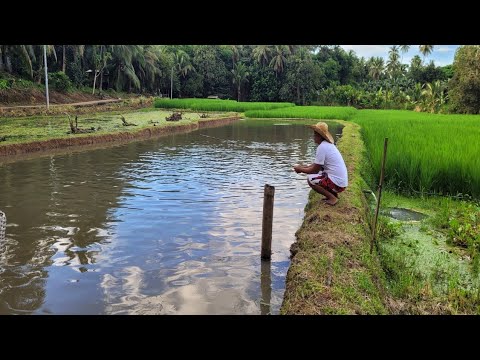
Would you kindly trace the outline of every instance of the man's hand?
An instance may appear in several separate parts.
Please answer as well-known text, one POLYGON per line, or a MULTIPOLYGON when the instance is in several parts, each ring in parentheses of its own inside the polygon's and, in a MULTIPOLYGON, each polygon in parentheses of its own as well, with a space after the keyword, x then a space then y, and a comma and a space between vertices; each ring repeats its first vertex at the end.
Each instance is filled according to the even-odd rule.
POLYGON ((297 164, 298 165, 294 165, 293 169, 296 173, 300 173, 302 172, 301 169, 302 166, 297 164))

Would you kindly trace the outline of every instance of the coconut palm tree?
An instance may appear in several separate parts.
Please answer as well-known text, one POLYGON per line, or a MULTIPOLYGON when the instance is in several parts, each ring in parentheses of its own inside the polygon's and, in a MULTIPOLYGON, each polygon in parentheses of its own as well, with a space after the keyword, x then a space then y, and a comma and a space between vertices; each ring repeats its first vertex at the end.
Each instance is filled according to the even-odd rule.
MULTIPOLYGON (((37 83, 40 84, 42 80, 43 75, 44 63, 44 58, 43 54, 44 50, 44 45, 36 45, 32 48, 38 53, 38 57, 35 57, 39 59, 38 64, 38 69, 36 74, 37 78, 37 83)), ((55 61, 57 61, 57 57, 54 45, 45 45, 46 47, 46 52, 47 56, 49 56, 53 54, 55 61)))
POLYGON ((422 64, 422 60, 421 60, 420 56, 416 55, 411 59, 411 63, 410 67, 413 69, 420 68, 422 64))
POLYGON ((160 69, 157 65, 158 61, 159 61, 160 51, 156 46, 150 45, 143 45, 143 57, 139 58, 144 60, 140 63, 141 66, 138 69, 140 76, 142 87, 146 87, 150 90, 153 90, 155 82, 157 76, 161 75, 160 69))
POLYGON ((423 110, 429 112, 434 113, 439 111, 441 106, 445 103, 446 99, 444 92, 446 87, 445 83, 438 80, 432 83, 427 83, 423 85, 422 100, 423 110))
POLYGON ((302 51, 300 50, 305 46, 299 45, 287 45, 287 46, 289 50, 291 55, 293 55, 297 53, 298 51, 302 51))
MULTIPOLYGON (((176 70, 179 75, 181 75, 181 80, 184 82, 188 73, 195 70, 194 66, 191 63, 190 57, 186 52, 182 50, 178 50, 178 51, 174 53, 174 62, 176 70)), ((182 81, 180 83, 179 95, 181 98, 182 90, 182 81)))
POLYGON ((33 80, 33 69, 32 60, 35 61, 35 54, 34 49, 32 45, 0 45, 0 71, 5 71, 5 70, 9 73, 13 73, 12 57, 19 57, 24 65, 25 69, 33 80))
POLYGON ((423 87, 422 84, 418 83, 417 83, 408 91, 412 104, 414 104, 415 105, 420 102, 422 95, 422 91, 423 87))
POLYGON ((113 75, 113 79, 117 91, 124 89, 131 90, 132 84, 135 89, 140 89, 141 85, 138 77, 133 66, 133 60, 143 56, 141 45, 110 45, 112 60, 108 66, 112 70, 109 72, 113 75))
POLYGON ((84 52, 85 48, 85 45, 62 45, 62 70, 65 74, 66 73, 67 63, 66 57, 66 53, 67 49, 71 49, 73 54, 74 59, 77 59, 83 57, 84 52))
POLYGON ((409 48, 410 50, 411 45, 399 45, 399 48, 402 54, 401 62, 403 63, 403 54, 408 52, 409 48))
POLYGON ((275 45, 273 53, 275 53, 274 54, 270 62, 269 66, 272 67, 276 74, 277 75, 283 72, 285 65, 287 61, 287 57, 291 54, 290 50, 287 45, 275 45))
POLYGON ((237 101, 240 102, 241 98, 241 87, 243 83, 248 81, 247 78, 249 74, 247 67, 243 63, 239 62, 235 66, 231 71, 233 75, 233 83, 236 84, 237 88, 237 101))
POLYGON ((271 45, 258 45, 253 49, 252 54, 253 57, 256 62, 262 66, 264 66, 270 62, 272 50, 270 46, 271 45))
POLYGON ((235 66, 240 57, 240 53, 243 47, 243 45, 230 45, 230 47, 232 51, 232 65, 235 66))
POLYGON ((391 77, 395 79, 396 78, 400 75, 401 70, 401 64, 399 60, 400 57, 399 52, 399 48, 395 45, 390 48, 389 54, 389 58, 387 62, 387 71, 391 77))
POLYGON ((424 59, 430 54, 431 54, 434 48, 434 45, 419 45, 419 49, 420 53, 422 53, 424 57, 424 59))
POLYGON ((378 80, 381 76, 383 74, 384 68, 384 59, 380 57, 372 57, 369 61, 369 68, 368 72, 370 76, 371 76, 373 80, 378 80))
MULTIPOLYGON (((311 62, 311 55, 306 47, 302 46, 295 46, 294 51, 289 59, 289 69, 291 69, 290 74, 294 76, 295 80, 296 96, 296 103, 301 104, 301 98, 302 72, 304 68, 306 63, 310 60, 311 62)), ((303 99, 302 103, 306 102, 305 101, 305 93, 303 93, 303 99)), ((291 50, 292 45, 289 49, 291 50)))
POLYGON ((174 59, 177 70, 180 75, 184 78, 185 78, 190 71, 194 71, 195 70, 192 64, 191 64, 189 55, 184 51, 180 50, 175 53, 174 54, 174 59))

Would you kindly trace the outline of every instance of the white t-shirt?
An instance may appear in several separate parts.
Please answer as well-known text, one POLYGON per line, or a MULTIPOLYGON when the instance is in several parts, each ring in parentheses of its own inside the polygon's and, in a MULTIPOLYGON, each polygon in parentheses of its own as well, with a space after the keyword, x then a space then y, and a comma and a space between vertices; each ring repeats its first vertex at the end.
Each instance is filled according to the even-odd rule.
POLYGON ((336 146, 324 140, 318 145, 315 158, 314 163, 321 165, 325 168, 323 171, 327 173, 329 178, 339 187, 348 187, 348 175, 346 166, 342 156, 336 146))

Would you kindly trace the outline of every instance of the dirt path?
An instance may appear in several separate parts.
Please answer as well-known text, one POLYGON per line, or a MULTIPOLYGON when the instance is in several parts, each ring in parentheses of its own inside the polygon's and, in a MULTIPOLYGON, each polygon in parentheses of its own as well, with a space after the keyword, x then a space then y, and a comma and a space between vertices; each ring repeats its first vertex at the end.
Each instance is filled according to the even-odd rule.
MULTIPOLYGON (((60 104, 50 104, 49 107, 68 106, 80 107, 85 106, 91 106, 103 104, 107 103, 111 103, 120 102, 124 100, 120 99, 113 99, 101 100, 89 101, 72 103, 60 104)), ((42 104, 44 105, 33 105, 11 106, 0 106, 0 110, 22 109, 33 108, 45 108, 47 104, 42 104)))

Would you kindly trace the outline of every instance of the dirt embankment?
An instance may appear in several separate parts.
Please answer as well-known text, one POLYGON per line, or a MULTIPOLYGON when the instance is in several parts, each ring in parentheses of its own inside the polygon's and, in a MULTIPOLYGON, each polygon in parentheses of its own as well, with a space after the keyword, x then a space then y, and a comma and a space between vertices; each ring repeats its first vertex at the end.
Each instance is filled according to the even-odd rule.
MULTIPOLYGON (((24 89, 14 89, 0 90, 0 107, 21 106, 46 105, 46 96, 45 92, 35 88, 26 88, 24 89)), ((58 104, 62 104, 82 102, 106 99, 111 99, 116 98, 104 93, 101 95, 94 95, 82 92, 70 92, 62 93, 52 90, 49 93, 49 102, 51 105, 58 104)))
POLYGON ((37 89, 18 89, 0 90, 0 117, 19 117, 32 116, 55 115, 73 111, 77 114, 82 114, 103 111, 108 111, 136 109, 153 105, 153 97, 148 97, 131 95, 127 98, 120 98, 111 96, 104 93, 101 95, 94 95, 80 92, 62 93, 53 91, 49 93, 49 110, 46 109, 46 98, 44 93, 37 89))
POLYGON ((153 102, 153 98, 135 98, 131 99, 125 99, 118 102, 103 103, 99 104, 74 105, 65 104, 60 106, 52 107, 47 111, 46 107, 36 108, 27 108, 23 107, 15 108, 0 108, 0 117, 17 117, 40 116, 60 115, 66 113, 74 114, 78 115, 92 113, 100 112, 117 111, 134 110, 152 106, 153 102))
POLYGON ((124 132, 100 135, 91 135, 38 141, 21 144, 13 144, 0 146, 0 162, 3 158, 15 156, 15 157, 54 151, 75 149, 85 147, 97 147, 100 145, 125 143, 130 141, 165 136, 170 134, 188 132, 202 128, 222 126, 230 123, 239 120, 240 116, 231 116, 223 118, 215 118, 208 120, 200 120, 195 123, 179 125, 172 125, 160 127, 152 127, 140 129, 134 132, 124 132))

